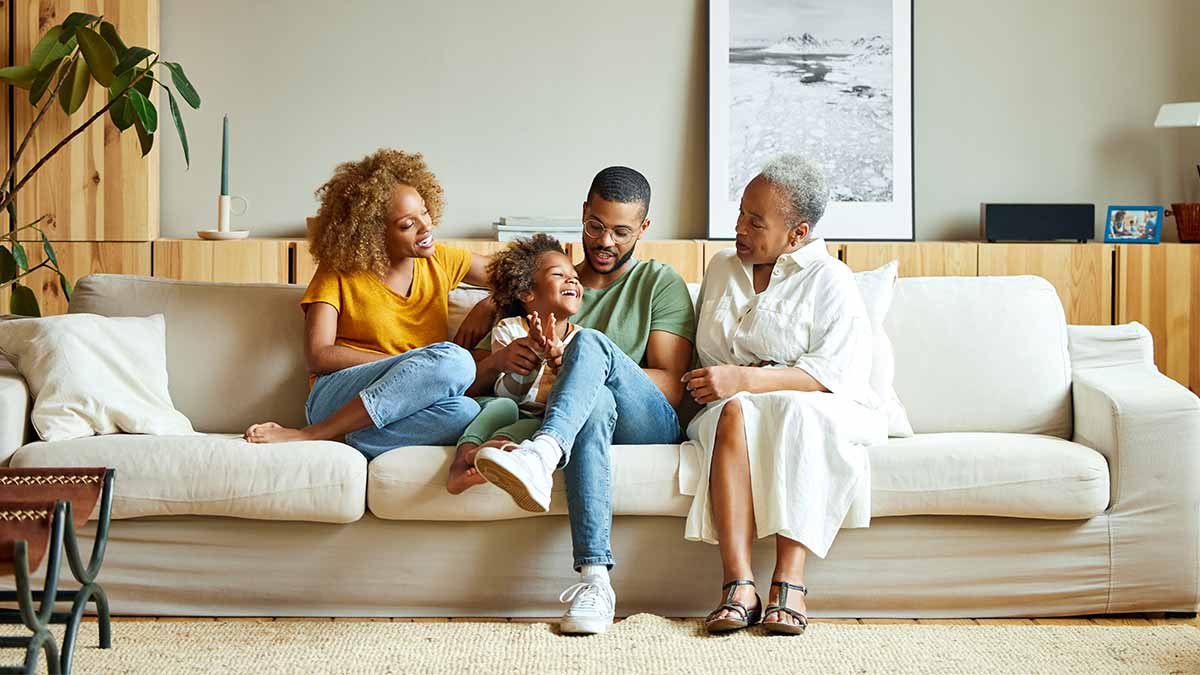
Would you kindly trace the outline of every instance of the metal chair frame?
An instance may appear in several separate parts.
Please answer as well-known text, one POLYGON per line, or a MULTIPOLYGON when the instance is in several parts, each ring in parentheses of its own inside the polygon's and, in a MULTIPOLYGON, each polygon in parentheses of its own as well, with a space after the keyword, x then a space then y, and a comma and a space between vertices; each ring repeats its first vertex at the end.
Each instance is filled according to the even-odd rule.
MULTIPOLYGON (((71 503, 63 501, 58 502, 64 513, 65 521, 54 525, 58 546, 52 540, 48 560, 45 591, 29 591, 29 600, 42 602, 42 610, 48 612, 42 623, 66 624, 60 656, 55 648, 55 667, 49 672, 70 675, 77 633, 89 603, 95 603, 99 632, 99 647, 103 649, 111 648, 111 615, 107 595, 96 579, 103 563, 110 531, 114 475, 114 469, 108 469, 103 478, 100 500, 100 511, 91 553, 88 563, 84 565, 72 518, 71 503), (77 590, 57 590, 60 562, 59 548, 64 550, 72 574, 81 587, 77 590), (55 603, 72 602, 71 612, 52 612, 55 603)), ((26 614, 20 575, 16 591, 0 591, 0 602, 18 602, 19 610, 0 609, 0 624, 23 623, 33 629, 26 614)), ((14 646, 6 643, 7 637, 0 640, 0 647, 14 646)), ((53 647, 53 637, 47 629, 49 644, 53 647)), ((28 569, 25 573, 25 587, 28 592, 28 569)), ((0 674, 22 671, 7 671, 0 667, 0 674)), ((52 658, 47 650, 47 659, 52 658)))

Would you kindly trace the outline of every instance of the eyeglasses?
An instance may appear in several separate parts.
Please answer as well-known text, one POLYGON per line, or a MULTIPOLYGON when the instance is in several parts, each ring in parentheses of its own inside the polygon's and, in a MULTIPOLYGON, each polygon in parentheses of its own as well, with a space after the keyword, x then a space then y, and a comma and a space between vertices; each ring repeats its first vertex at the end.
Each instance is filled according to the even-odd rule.
POLYGON ((636 230, 627 226, 620 225, 613 228, 608 228, 603 224, 596 220, 588 220, 583 223, 585 235, 593 239, 602 239, 606 232, 610 234, 615 244, 622 245, 629 243, 636 234, 636 230))

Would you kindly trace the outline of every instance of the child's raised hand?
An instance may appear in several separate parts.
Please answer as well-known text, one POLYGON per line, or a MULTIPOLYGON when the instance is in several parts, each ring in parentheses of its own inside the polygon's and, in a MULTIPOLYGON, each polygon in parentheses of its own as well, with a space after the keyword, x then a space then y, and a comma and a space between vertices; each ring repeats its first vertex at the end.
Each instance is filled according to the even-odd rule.
POLYGON ((555 315, 551 314, 546 320, 547 325, 542 333, 547 336, 547 341, 545 351, 545 359, 552 369, 556 369, 560 366, 565 347, 562 339, 558 336, 556 328, 557 324, 557 320, 555 315))
POLYGON ((534 312, 526 316, 527 321, 529 325, 529 337, 535 346, 535 349, 543 359, 546 352, 549 346, 549 342, 542 324, 542 320, 538 312, 534 312))

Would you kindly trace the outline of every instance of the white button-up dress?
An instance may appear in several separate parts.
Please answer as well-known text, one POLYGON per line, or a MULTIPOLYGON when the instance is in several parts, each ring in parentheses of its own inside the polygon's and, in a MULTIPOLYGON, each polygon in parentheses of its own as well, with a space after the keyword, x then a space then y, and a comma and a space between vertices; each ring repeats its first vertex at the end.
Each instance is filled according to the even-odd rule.
POLYGON ((840 527, 868 527, 870 512, 870 473, 867 446, 887 440, 887 422, 869 385, 872 329, 853 275, 844 264, 830 256, 821 238, 779 258, 764 292, 755 293, 752 267, 741 262, 732 250, 718 254, 707 269, 699 299, 697 347, 701 366, 728 365, 801 368, 831 392, 780 391, 762 394, 739 393, 731 398, 709 404, 691 423, 680 469, 681 487, 695 496, 684 531, 687 539, 718 543, 709 500, 709 474, 720 411, 729 400, 740 399, 744 415, 757 537, 779 534, 803 544, 817 556, 825 557, 840 527))

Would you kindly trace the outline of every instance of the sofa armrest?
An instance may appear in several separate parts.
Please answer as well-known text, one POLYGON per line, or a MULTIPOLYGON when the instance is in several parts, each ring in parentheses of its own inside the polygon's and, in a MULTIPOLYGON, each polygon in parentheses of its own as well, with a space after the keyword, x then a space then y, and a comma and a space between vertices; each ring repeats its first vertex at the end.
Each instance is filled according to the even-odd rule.
POLYGON ((26 442, 30 411, 30 392, 24 379, 10 361, 0 355, 0 466, 6 466, 11 456, 26 442))
POLYGON ((1135 606, 1146 607, 1148 599, 1164 610, 1195 611, 1200 596, 1200 398, 1147 364, 1133 364, 1076 371, 1073 377, 1074 440, 1101 452, 1108 460, 1111 490, 1108 513, 1111 565, 1109 605, 1106 612, 1121 612, 1135 606))

